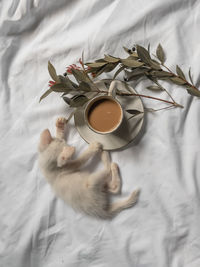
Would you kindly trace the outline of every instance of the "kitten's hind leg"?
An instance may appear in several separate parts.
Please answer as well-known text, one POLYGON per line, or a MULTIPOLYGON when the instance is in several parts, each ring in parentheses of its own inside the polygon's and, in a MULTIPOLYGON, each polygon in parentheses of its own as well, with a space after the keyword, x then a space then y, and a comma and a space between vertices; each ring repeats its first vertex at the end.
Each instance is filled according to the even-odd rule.
POLYGON ((104 165, 106 169, 110 171, 111 169, 111 175, 108 176, 107 181, 107 187, 106 185, 107 191, 108 191, 113 194, 117 194, 120 193, 121 189, 121 181, 119 173, 118 165, 115 163, 111 163, 111 161, 110 157, 109 152, 105 151, 103 151, 101 155, 101 158, 104 165))
POLYGON ((64 131, 65 125, 67 121, 64 117, 61 117, 57 119, 56 122, 56 138, 63 139, 64 139, 64 131))
POLYGON ((88 178, 87 183, 87 187, 97 188, 95 189, 102 191, 107 191, 107 182, 110 175, 110 170, 106 169, 103 170, 90 175, 88 178))
POLYGON ((121 189, 121 179, 119 173, 118 165, 117 164, 112 162, 111 165, 111 172, 112 176, 111 180, 108 184, 108 191, 111 193, 116 194, 120 193, 121 189))
POLYGON ((101 159, 105 167, 105 168, 110 170, 111 166, 111 161, 110 157, 109 152, 106 151, 102 151, 101 155, 101 159))

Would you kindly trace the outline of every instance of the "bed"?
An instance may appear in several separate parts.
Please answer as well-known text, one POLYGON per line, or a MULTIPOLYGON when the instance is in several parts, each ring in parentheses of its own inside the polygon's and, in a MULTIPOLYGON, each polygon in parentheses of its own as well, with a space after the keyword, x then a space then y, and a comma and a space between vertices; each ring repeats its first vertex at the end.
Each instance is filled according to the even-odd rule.
MULTIPOLYGON (((136 43, 146 47, 150 44, 153 52, 161 42, 167 56, 166 64, 173 70, 177 63, 187 73, 190 66, 196 87, 200 86, 200 50, 199 46, 200 4, 199 0, 151 0, 129 0, 125 1, 119 0, 70 1, 62 0, 52 1, 14 0, 10 1, 2 0, 0 4, 0 160, 0 267, 71 267, 75 266, 108 267, 114 266, 151 267, 200 267, 200 261, 200 145, 199 141, 200 133, 200 99, 187 94, 186 90, 175 84, 166 84, 167 89, 184 108, 178 108, 156 112, 150 112, 146 114, 144 131, 139 141, 133 143, 125 149, 111 152, 112 160, 119 164, 123 182, 122 197, 126 197, 134 188, 140 188, 141 192, 138 203, 134 207, 121 213, 114 220, 107 221, 91 218, 74 211, 55 196, 50 187, 46 182, 38 167, 37 148, 40 132, 46 128, 55 131, 54 125, 57 117, 62 116, 68 117, 71 111, 57 93, 53 93, 39 103, 40 96, 48 89, 49 74, 47 68, 48 59, 52 61, 59 74, 65 72, 68 65, 77 64, 83 50, 86 61, 92 61, 106 54, 123 57, 125 53, 123 46, 130 48, 136 43)), ((80 136, 71 119, 68 128, 68 143, 77 147, 78 154, 86 148, 87 144, 80 136)), ((143 98, 144 106, 150 108, 162 108, 162 103, 143 98)), ((146 84, 141 82, 136 87, 137 92, 145 92, 146 84)), ((164 92, 158 96, 168 99, 164 92)), ((97 160, 95 168, 100 168, 97 160)), ((105 78, 110 78, 109 74, 105 74, 105 78)))

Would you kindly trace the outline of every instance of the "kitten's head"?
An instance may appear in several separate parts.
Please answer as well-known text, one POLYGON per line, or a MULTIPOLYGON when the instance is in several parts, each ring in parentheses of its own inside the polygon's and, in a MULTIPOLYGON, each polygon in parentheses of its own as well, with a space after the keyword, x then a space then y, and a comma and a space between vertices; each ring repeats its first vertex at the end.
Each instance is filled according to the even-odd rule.
POLYGON ((52 167, 55 166, 61 167, 62 166, 61 161, 63 161, 63 154, 65 157, 65 161, 71 158, 73 154, 75 149, 73 147, 67 146, 65 141, 63 139, 53 138, 51 135, 50 131, 47 129, 41 133, 40 138, 38 149, 40 156, 41 159, 43 163, 44 164, 52 167))

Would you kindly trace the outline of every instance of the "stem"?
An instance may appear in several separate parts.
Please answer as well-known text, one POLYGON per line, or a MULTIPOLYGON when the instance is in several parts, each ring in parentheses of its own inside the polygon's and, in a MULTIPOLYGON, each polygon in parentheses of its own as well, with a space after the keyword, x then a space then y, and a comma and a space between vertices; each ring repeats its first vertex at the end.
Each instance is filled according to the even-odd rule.
POLYGON ((75 113, 76 112, 76 108, 74 111, 73 110, 67 119, 66 118, 67 123, 68 123, 75 113))
MULTIPOLYGON (((169 109, 173 107, 174 107, 174 105, 170 105, 170 106, 162 108, 152 110, 152 112, 154 112, 162 110, 169 109)), ((148 108, 145 109, 148 111, 148 108)), ((151 111, 150 110, 150 112, 151 112, 151 111)))
MULTIPOLYGON (((155 97, 145 95, 141 94, 131 93, 119 93, 118 91, 117 95, 124 96, 137 96, 146 98, 155 100, 164 102, 172 105, 176 107, 180 107, 183 108, 183 106, 175 102, 173 102, 163 99, 155 97)), ((109 92, 105 91, 99 91, 99 93, 106 93, 106 94, 109 92)))
POLYGON ((172 96, 170 94, 159 82, 156 81, 152 81, 155 83, 167 93, 170 98, 171 98, 174 103, 176 103, 172 96))

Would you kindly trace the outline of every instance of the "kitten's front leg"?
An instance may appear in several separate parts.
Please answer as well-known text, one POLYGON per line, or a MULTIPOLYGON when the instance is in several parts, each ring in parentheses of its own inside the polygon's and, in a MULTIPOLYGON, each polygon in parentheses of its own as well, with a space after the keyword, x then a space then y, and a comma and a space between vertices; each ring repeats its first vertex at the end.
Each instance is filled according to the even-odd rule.
POLYGON ((69 146, 65 146, 63 149, 63 150, 59 156, 58 157, 57 162, 57 166, 60 167, 64 166, 69 161, 73 155, 75 151, 75 147, 69 146))
POLYGON ((63 139, 64 139, 64 131, 65 125, 67 121, 64 117, 61 117, 57 119, 56 124, 56 138, 63 139))
POLYGON ((101 144, 97 142, 92 142, 94 143, 91 143, 86 151, 82 153, 78 159, 74 160, 72 160, 68 161, 68 167, 73 168, 75 169, 80 167, 84 164, 92 157, 100 151, 101 151, 102 147, 102 145, 101 144))

